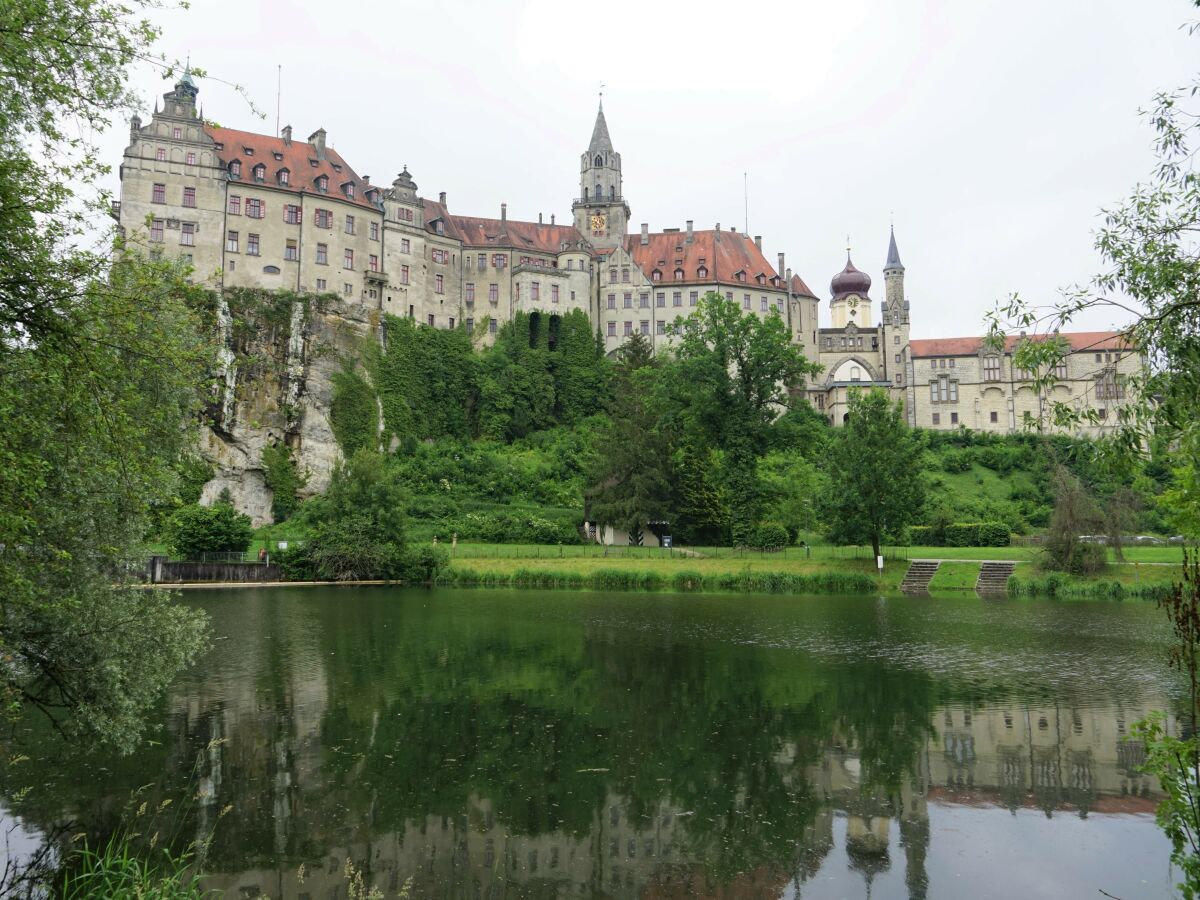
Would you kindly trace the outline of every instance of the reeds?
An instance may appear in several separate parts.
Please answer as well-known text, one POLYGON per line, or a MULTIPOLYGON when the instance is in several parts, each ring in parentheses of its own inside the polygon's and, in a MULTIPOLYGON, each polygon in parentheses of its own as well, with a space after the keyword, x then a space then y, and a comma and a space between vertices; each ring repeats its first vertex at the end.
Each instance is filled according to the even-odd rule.
POLYGON ((1152 582, 1132 585, 1110 580, 1078 580, 1056 573, 1052 573, 1041 577, 1023 578, 1013 575, 1008 580, 1008 592, 1010 596, 1038 596, 1065 599, 1157 600, 1170 594, 1172 589, 1171 582, 1152 582))

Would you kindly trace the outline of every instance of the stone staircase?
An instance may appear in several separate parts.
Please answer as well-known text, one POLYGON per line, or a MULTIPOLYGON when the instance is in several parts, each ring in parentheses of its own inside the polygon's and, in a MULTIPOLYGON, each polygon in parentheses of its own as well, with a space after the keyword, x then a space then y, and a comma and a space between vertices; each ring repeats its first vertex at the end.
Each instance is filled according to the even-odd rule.
POLYGON ((929 585, 941 562, 934 560, 912 560, 910 565, 900 585, 900 590, 905 593, 928 593, 929 585))
POLYGON ((986 561, 982 563, 976 585, 976 592, 980 594, 1007 594, 1007 583, 1015 568, 1015 562, 993 561, 986 561))

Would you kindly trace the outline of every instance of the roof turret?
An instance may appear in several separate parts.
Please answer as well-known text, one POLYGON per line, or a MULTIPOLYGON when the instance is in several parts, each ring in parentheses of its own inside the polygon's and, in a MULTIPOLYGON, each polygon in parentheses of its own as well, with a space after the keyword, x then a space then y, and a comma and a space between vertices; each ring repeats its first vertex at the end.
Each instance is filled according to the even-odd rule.
POLYGON ((601 100, 592 136, 589 145, 589 153, 603 152, 612 153, 613 147, 607 126, 601 100))
POLYGON ((837 300, 853 293, 866 298, 872 281, 868 274, 857 269, 852 262, 848 251, 847 258, 847 263, 844 269, 832 279, 831 284, 832 299, 837 300))
POLYGON ((903 271, 904 267, 900 260, 893 227, 891 231, 887 259, 884 269, 885 272, 889 270, 896 270, 903 271))

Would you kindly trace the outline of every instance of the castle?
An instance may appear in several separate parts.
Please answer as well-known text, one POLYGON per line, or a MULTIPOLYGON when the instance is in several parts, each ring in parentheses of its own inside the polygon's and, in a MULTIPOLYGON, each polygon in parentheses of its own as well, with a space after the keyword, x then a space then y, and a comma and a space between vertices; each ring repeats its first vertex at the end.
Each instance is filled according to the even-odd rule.
POLYGON ((502 203, 498 219, 452 214, 444 191, 436 201, 421 197, 407 167, 385 188, 358 174, 328 142, 324 128, 296 141, 289 125, 276 137, 209 125, 197 109, 198 87, 186 72, 145 125, 135 116, 120 171, 121 191, 113 212, 128 242, 156 252, 182 254, 198 279, 215 287, 247 287, 336 294, 346 303, 409 318, 436 328, 464 328, 481 343, 492 342, 500 324, 521 311, 553 318, 575 309, 588 314, 606 351, 613 354, 637 331, 658 347, 671 345, 674 320, 690 313, 707 292, 717 292, 755 316, 781 315, 795 343, 824 370, 803 390, 809 402, 835 425, 843 423, 851 388, 883 387, 903 403, 911 426, 1013 433, 1022 428, 1026 414, 1042 418, 1051 400, 1098 412, 1100 433, 1117 425, 1116 408, 1125 402, 1124 380, 1143 364, 1115 331, 1065 334, 1072 351, 1058 371, 1051 397, 1030 384, 1033 375, 1014 367, 1011 355, 1021 337, 1010 338, 1003 352, 993 352, 980 337, 912 340, 904 267, 892 232, 883 271, 884 295, 876 314, 869 275, 848 262, 831 280, 827 327, 818 324, 821 301, 779 253, 775 265, 763 254, 762 239, 727 228, 697 229, 690 219, 683 228, 630 232, 631 210, 622 188, 622 157, 614 148, 601 103, 587 150, 581 155, 579 187, 570 224, 510 220, 502 203))

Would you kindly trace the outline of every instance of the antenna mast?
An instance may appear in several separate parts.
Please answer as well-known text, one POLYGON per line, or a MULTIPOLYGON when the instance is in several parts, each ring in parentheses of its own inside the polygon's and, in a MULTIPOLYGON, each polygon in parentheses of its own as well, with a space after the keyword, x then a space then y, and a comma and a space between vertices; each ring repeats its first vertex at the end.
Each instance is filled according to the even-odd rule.
POLYGON ((749 233, 748 220, 748 177, 746 171, 743 172, 744 180, 744 233, 748 235, 749 233))
POLYGON ((280 132, 280 108, 281 86, 281 72, 282 68, 281 64, 277 64, 277 106, 276 129, 276 136, 279 136, 280 132))

